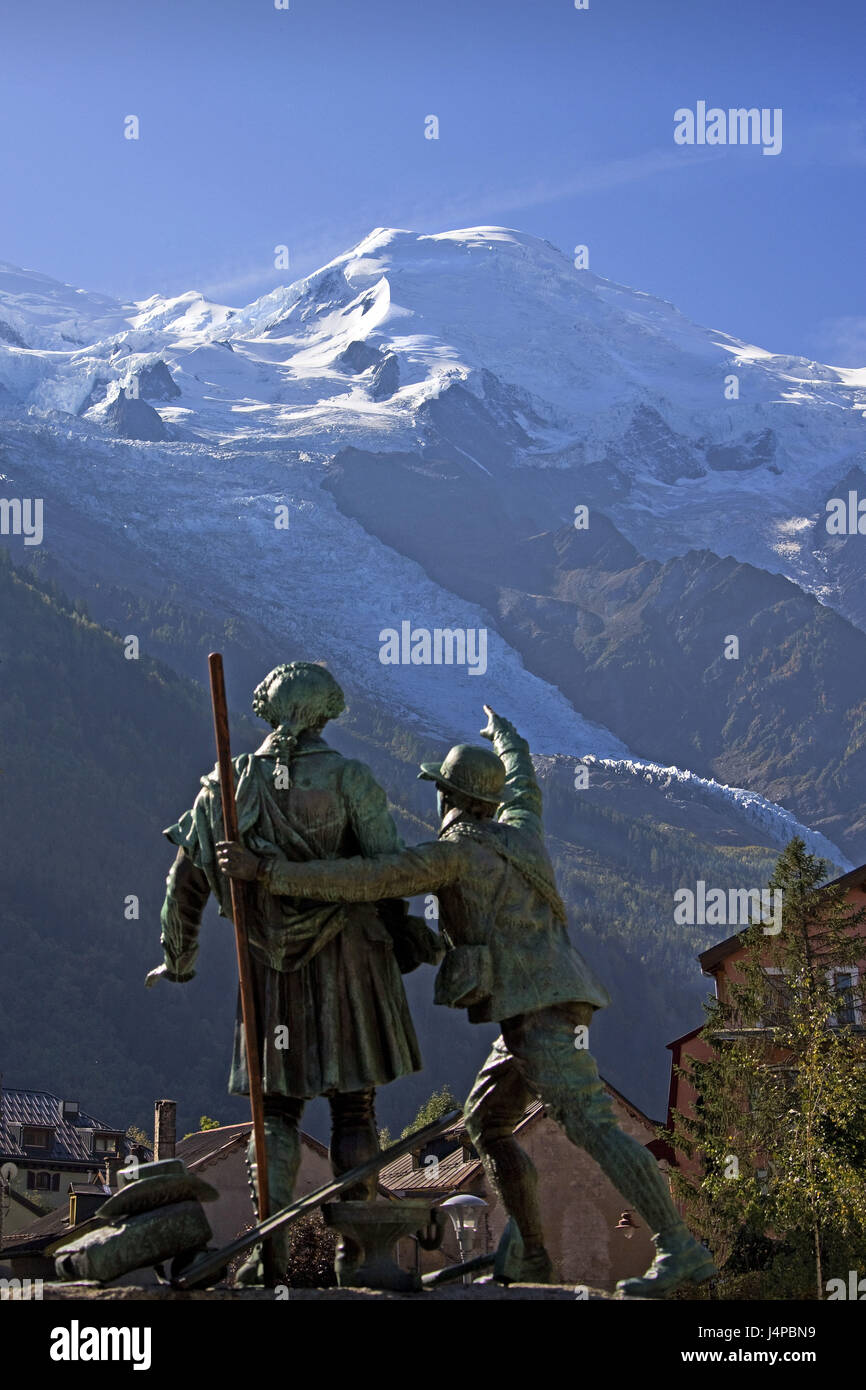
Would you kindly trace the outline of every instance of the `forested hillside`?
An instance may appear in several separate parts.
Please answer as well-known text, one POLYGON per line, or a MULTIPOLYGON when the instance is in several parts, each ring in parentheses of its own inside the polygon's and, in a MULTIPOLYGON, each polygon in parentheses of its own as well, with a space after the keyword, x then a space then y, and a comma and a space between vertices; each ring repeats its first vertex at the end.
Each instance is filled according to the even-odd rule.
MULTIPOLYGON (((71 601, 53 579, 13 567, 0 550, 0 725, 3 741, 0 806, 3 863, 0 1066, 7 1085, 40 1087, 77 1098, 109 1122, 149 1126, 154 1098, 169 1096, 179 1101, 181 1133, 196 1126, 202 1112, 226 1121, 243 1117, 245 1105, 225 1094, 236 986, 231 928, 209 908, 198 976, 187 988, 143 989, 144 974, 159 960, 159 908, 172 851, 159 832, 193 801, 200 774, 214 765, 211 722, 205 689, 180 670, 204 672, 206 650, 219 645, 226 651, 233 708, 247 707, 253 682, 278 660, 315 653, 264 652, 259 635, 227 618, 221 622, 179 599, 137 600, 117 589, 71 601), (128 661, 121 634, 140 637, 141 658, 128 661), (88 616, 87 603, 111 614, 113 633, 88 616)), ((690 830, 688 809, 599 784, 575 793, 569 760, 541 760, 550 844, 571 915, 575 940, 607 981, 615 1003, 595 1024, 595 1045, 604 1074, 640 1106, 660 1115, 668 1086, 666 1042, 701 1021, 700 1000, 706 989, 694 958, 719 930, 673 924, 672 889, 701 877, 719 886, 764 884, 773 856, 768 848, 738 843, 730 827, 706 822, 690 830)), ((418 761, 445 752, 441 745, 394 723, 385 710, 350 698, 350 710, 327 734, 341 752, 366 759, 390 794, 407 843, 435 834, 432 789, 414 778, 418 761)), ((379 1119, 395 1128, 405 1124, 430 1091, 446 1083, 464 1095, 496 1029, 471 1027, 461 1014, 432 1006, 432 972, 426 967, 406 979, 425 1059, 425 1070, 380 1094, 379 1119)), ((262 726, 243 714, 232 724, 235 750, 257 746, 262 726)), ((308 1117, 310 1127, 322 1133, 322 1108, 308 1117)))

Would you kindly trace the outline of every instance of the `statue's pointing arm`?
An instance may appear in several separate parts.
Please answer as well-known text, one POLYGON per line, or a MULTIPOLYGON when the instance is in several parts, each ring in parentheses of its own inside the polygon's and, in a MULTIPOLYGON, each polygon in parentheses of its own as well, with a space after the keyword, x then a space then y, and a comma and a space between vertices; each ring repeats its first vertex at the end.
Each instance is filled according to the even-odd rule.
POLYGON ((500 822, 516 826, 543 837, 542 794, 535 774, 528 743, 519 734, 514 725, 485 706, 489 716, 488 724, 482 732, 483 736, 491 739, 494 749, 506 767, 506 804, 497 817, 500 822))

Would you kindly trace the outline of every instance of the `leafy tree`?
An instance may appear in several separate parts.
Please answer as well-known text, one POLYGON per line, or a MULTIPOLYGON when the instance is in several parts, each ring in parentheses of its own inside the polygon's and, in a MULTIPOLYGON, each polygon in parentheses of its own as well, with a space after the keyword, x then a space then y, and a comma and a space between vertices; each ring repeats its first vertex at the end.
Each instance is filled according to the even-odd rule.
POLYGON ((459 1103, 452 1094, 450 1087, 446 1084, 438 1091, 434 1091, 425 1103, 421 1105, 412 1123, 401 1131, 401 1138, 405 1138, 437 1120, 452 1110, 459 1107, 459 1103))
POLYGON ((857 963, 866 953, 862 931, 866 910, 852 908, 841 885, 822 886, 827 864, 808 853, 798 837, 786 847, 770 880, 770 888, 782 893, 782 929, 774 936, 756 921, 740 935, 746 950, 722 997, 707 1004, 708 1021, 701 1035, 714 1049, 711 1057, 679 1071, 696 1089, 694 1115, 674 1114, 675 1147, 703 1163, 698 1176, 676 1171, 673 1180, 692 1221, 730 1273, 765 1268, 764 1287, 779 1296, 804 1296, 810 1265, 818 1299, 824 1297, 826 1261, 862 1259, 866 1252, 866 1034, 858 1024, 862 988, 854 983, 857 963))
POLYGON ((200 1124, 199 1131, 186 1134, 182 1137, 185 1139, 192 1137, 194 1133, 199 1133, 218 1128, 221 1126, 221 1121, 212 1119, 205 1115, 200 1116, 200 1124))

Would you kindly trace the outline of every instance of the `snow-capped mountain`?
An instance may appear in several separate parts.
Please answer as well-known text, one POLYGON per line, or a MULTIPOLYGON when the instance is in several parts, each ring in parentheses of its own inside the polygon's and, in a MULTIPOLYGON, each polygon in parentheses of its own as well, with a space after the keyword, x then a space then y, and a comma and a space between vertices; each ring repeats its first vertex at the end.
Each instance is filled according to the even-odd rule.
MULTIPOLYGON (((641 553, 660 561, 702 547, 784 575, 866 629, 866 605, 848 556, 829 546, 821 530, 827 498, 866 464, 866 373, 776 356, 689 321, 670 304, 580 270, 551 245, 513 230, 481 227, 430 236, 381 228, 315 273, 239 309, 215 304, 195 293, 125 305, 10 266, 0 266, 0 403, 6 495, 45 498, 45 547, 95 574, 137 574, 139 584, 190 586, 217 610, 241 614, 273 630, 275 645, 328 658, 348 683, 436 735, 471 737, 484 699, 513 717, 540 754, 596 757, 654 771, 654 761, 582 712, 499 634, 487 591, 448 583, 448 563, 482 569, 495 535, 523 537, 569 525, 577 505, 604 512, 641 553), (383 661, 383 632, 413 631, 487 631, 486 668, 413 662, 405 647, 396 665, 383 661), (444 563, 433 573, 430 547, 444 563)), ((783 841, 796 825, 763 803, 758 818, 783 841)), ((820 835, 809 843, 844 867, 846 858, 820 835)), ((498 586, 509 584, 509 560, 491 561, 498 586)), ((724 788, 734 807, 758 806, 744 794, 724 788)))
POLYGON ((550 244, 504 228, 478 228, 427 236, 381 228, 315 273, 235 311, 194 293, 125 306, 8 266, 0 268, 0 332, 3 336, 2 382, 17 403, 99 417, 99 402, 158 357, 167 363, 182 395, 161 414, 178 438, 216 444, 278 441, 325 460, 344 444, 367 450, 411 450, 441 444, 489 476, 511 469, 566 473, 575 499, 603 504, 622 531, 646 554, 662 558, 701 544, 788 575, 832 602, 832 585, 819 558, 810 553, 812 527, 824 517, 826 500, 843 475, 866 461, 866 373, 769 353, 693 323, 664 301, 579 270, 550 244))

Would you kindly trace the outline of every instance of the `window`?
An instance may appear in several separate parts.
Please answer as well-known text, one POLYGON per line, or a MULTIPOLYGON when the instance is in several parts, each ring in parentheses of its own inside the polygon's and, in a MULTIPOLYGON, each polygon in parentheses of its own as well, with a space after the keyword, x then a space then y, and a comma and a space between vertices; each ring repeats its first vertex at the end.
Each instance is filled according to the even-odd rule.
POLYGON ((97 1153, 113 1155, 117 1154, 117 1135, 95 1133, 93 1140, 93 1151, 97 1153))
POLYGON ((829 973, 831 985, 837 997, 838 1002, 835 1013, 830 1018, 830 1027, 857 1026, 861 1023, 861 1012, 859 1004, 859 973, 856 967, 832 969, 829 973))
POLYGON ((28 1170, 26 1174, 26 1186, 28 1190, 59 1191, 60 1173, 54 1173, 43 1171, 28 1170))
POLYGON ((53 1147, 54 1139, 54 1132, 52 1128, 39 1126, 28 1126, 24 1125, 22 1131, 21 1145, 25 1148, 49 1149, 53 1147))
POLYGON ((764 1000, 761 1018, 758 1026, 768 1028, 782 1026, 790 1012, 792 997, 789 983, 783 971, 773 967, 766 967, 764 971, 764 1000))

